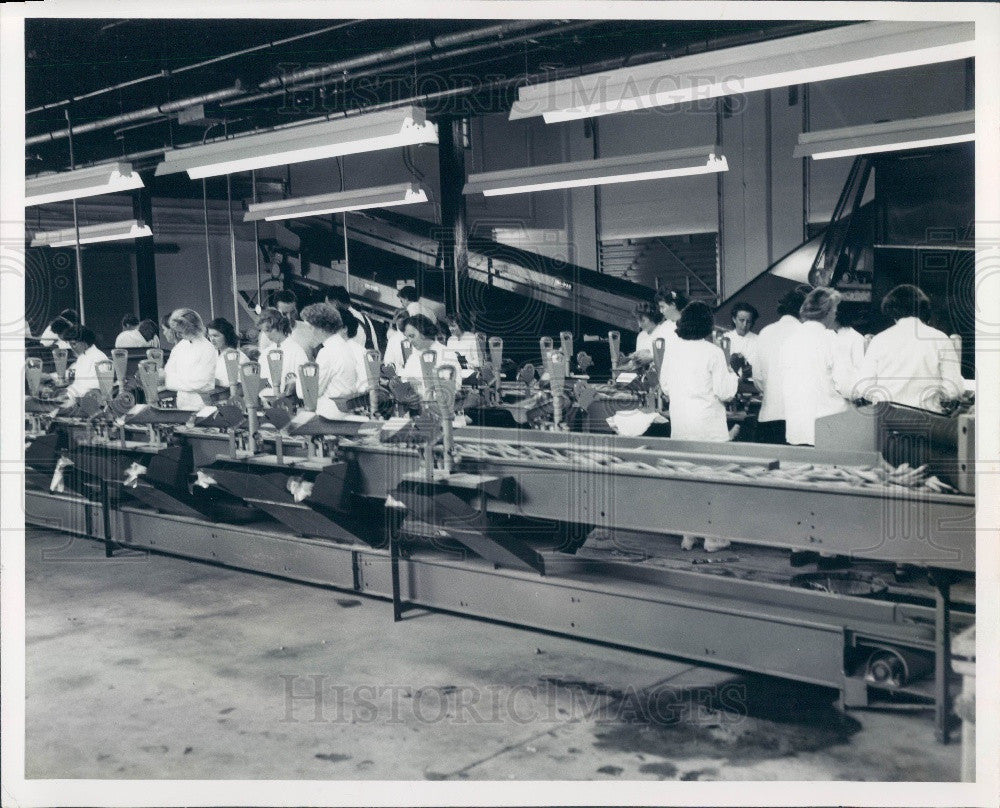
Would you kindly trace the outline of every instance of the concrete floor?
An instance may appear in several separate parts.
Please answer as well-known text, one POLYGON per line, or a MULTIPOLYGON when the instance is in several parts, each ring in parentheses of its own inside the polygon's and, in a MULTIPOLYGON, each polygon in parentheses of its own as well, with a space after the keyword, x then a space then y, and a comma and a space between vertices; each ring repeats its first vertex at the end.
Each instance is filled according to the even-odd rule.
POLYGON ((757 678, 749 678, 482 622, 418 611, 394 625, 389 603, 167 557, 136 554, 105 560, 103 545, 32 527, 27 535, 27 709, 26 776, 30 778, 401 779, 957 780, 960 746, 935 744, 930 712, 837 712, 828 692, 757 678))

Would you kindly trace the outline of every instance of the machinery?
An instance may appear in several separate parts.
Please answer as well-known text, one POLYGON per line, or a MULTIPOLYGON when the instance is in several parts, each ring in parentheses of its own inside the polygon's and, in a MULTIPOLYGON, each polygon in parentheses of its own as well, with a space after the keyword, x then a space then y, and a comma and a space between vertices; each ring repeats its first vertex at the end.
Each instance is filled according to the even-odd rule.
MULTIPOLYGON (((144 548, 390 599, 396 621, 417 605, 735 669, 759 672, 835 688, 845 707, 914 700, 935 704, 938 736, 948 739, 950 633, 974 623, 975 500, 944 471, 887 462, 881 445, 848 443, 856 425, 827 422, 816 433, 828 435, 828 448, 677 441, 646 434, 636 437, 569 429, 598 401, 660 406, 655 378, 597 385, 584 378, 586 355, 573 356, 572 336, 563 334, 559 346, 543 337, 539 377, 534 367, 504 370, 502 340, 479 340, 481 368, 464 379, 422 354, 423 390, 380 370, 376 352, 365 357, 371 391, 340 404, 333 420, 317 414, 316 365, 301 366, 302 407, 283 394, 279 357, 230 368, 230 388, 198 413, 162 405, 154 360, 139 363, 135 377, 145 402, 125 407, 131 379, 104 384, 90 411, 59 414, 39 396, 37 365, 28 363, 26 519, 32 524, 51 525, 105 542, 108 556, 121 547, 144 548), (679 549, 679 536, 705 536, 733 542, 719 554, 679 549)), ((615 371, 621 359, 614 331, 607 338, 615 371)), ((935 451, 947 453, 947 441, 935 440, 935 451)))

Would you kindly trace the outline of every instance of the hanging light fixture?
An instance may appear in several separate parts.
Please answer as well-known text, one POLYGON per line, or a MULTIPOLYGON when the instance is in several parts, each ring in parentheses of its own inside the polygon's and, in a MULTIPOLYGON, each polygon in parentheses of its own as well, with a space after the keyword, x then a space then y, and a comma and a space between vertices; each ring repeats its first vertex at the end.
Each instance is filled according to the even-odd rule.
POLYGON ((975 31, 973 22, 914 22, 878 21, 847 25, 826 30, 581 76, 562 80, 521 87, 510 114, 510 120, 540 116, 551 123, 696 101, 775 88, 973 57, 975 53, 975 31))
POLYGON ((797 158, 809 156, 815 159, 829 159, 871 153, 903 150, 973 141, 975 137, 975 110, 968 110, 953 113, 828 130, 806 132, 800 134, 792 156, 797 158))
MULTIPOLYGON (((149 237, 153 235, 149 226, 135 219, 123 221, 79 227, 79 245, 149 237)), ((30 246, 35 247, 49 246, 54 248, 74 246, 77 242, 77 228, 66 228, 58 230, 37 233, 32 240, 30 246)))
POLYGON ((728 165, 725 156, 718 154, 715 145, 669 151, 529 167, 470 175, 464 189, 465 194, 481 193, 486 196, 492 196, 651 180, 727 171, 728 165))
POLYGON ((145 186, 138 173, 134 172, 131 163, 120 162, 33 177, 25 181, 25 207, 131 190, 145 186))
POLYGON ((245 222, 264 220, 272 221, 369 209, 390 207, 427 202, 427 191, 417 183, 407 182, 398 184, 267 202, 250 204, 244 217, 245 222))
POLYGON ((186 171, 192 180, 250 170, 425 143, 438 143, 437 126, 426 119, 426 111, 414 105, 392 109, 331 120, 321 120, 169 151, 156 170, 156 176, 186 171))

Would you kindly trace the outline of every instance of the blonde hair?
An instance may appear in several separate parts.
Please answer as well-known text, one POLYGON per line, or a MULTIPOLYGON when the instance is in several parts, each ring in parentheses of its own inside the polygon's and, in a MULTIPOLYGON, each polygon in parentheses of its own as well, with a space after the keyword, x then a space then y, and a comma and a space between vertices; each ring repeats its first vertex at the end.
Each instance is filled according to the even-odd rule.
POLYGON ((205 334, 205 326, 203 320, 197 312, 188 308, 181 308, 172 312, 169 319, 169 325, 179 339, 191 339, 205 334))

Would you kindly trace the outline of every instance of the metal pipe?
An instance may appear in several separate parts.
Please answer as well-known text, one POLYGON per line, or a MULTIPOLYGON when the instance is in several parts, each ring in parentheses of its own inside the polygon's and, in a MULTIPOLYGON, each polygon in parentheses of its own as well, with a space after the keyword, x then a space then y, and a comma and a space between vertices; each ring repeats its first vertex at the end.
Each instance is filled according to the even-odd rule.
POLYGON ((259 85, 259 89, 266 90, 286 87, 290 81, 309 80, 336 73, 342 73, 353 68, 367 66, 391 59, 409 57, 432 50, 439 50, 450 46, 492 37, 503 37, 507 34, 541 26, 548 22, 543 20, 523 20, 497 24, 483 28, 449 34, 439 37, 433 37, 417 42, 351 58, 295 72, 287 76, 281 76, 266 80, 259 85))
POLYGON ((513 37, 505 38, 498 42, 486 42, 446 51, 433 51, 416 59, 402 60, 355 72, 350 75, 345 71, 337 77, 322 77, 307 83, 290 86, 286 81, 280 89, 259 93, 224 103, 220 106, 231 106, 263 100, 290 91, 305 91, 348 81, 385 73, 398 69, 410 69, 425 63, 457 58, 501 45, 512 45, 540 36, 550 36, 592 26, 605 21, 601 20, 588 20, 571 23, 542 31, 532 31, 513 37))
POLYGON ((229 53, 171 70, 164 69, 156 73, 106 87, 72 98, 35 107, 26 111, 26 115, 62 107, 67 105, 121 89, 162 78, 167 78, 177 74, 204 67, 241 56, 323 34, 355 25, 365 20, 350 20, 350 21, 285 38, 229 53))
POLYGON ((350 292, 349 250, 348 243, 347 212, 345 210, 342 214, 343 220, 343 235, 344 257, 345 279, 345 289, 350 292))
MULTIPOLYGON (((312 68, 295 71, 287 75, 266 80, 258 85, 259 90, 282 89, 290 83, 307 80, 386 60, 412 55, 451 44, 461 44, 475 40, 536 27, 545 21, 532 20, 505 23, 425 40, 408 45, 384 50, 312 68)), ((90 132, 147 119, 159 115, 166 115, 195 105, 224 101, 247 93, 245 89, 238 83, 232 87, 149 107, 87 123, 77 127, 76 134, 90 132)), ((67 136, 67 131, 59 130, 25 138, 25 145, 29 146, 54 141, 67 136)))
MULTIPOLYGON (((262 290, 259 241, 259 222, 255 219, 253 222, 254 234, 254 250, 257 291, 256 300, 258 309, 263 308, 262 297, 262 290)), ((252 190, 252 199, 253 203, 257 203, 256 169, 251 170, 252 190)))
POLYGON ((236 254, 236 245, 234 227, 232 213, 232 198, 231 175, 227 173, 226 178, 227 200, 227 212, 230 246, 231 270, 231 275, 234 311, 234 326, 237 332, 239 331, 239 305, 237 271, 236 254))
MULTIPOLYGON (((226 88, 201 95, 153 106, 80 125, 75 130, 76 134, 97 131, 123 124, 131 123, 162 115, 180 111, 194 105, 213 103, 231 98, 244 93, 243 88, 238 84, 231 88, 226 88)), ((57 130, 25 139, 25 146, 51 142, 67 137, 67 130, 57 130)))
MULTIPOLYGON (((72 201, 72 209, 75 237, 75 247, 77 288, 79 315, 78 323, 85 324, 85 318, 83 284, 82 254, 81 250, 77 200, 75 197, 72 201)), ((73 143, 73 128, 68 108, 65 112, 67 124, 70 160, 70 169, 75 170, 75 161, 73 143)))
POLYGON ((214 298, 211 259, 210 241, 208 217, 207 196, 207 189, 206 180, 202 178, 205 233, 205 242, 207 269, 208 289, 210 308, 210 319, 215 319, 214 298))

